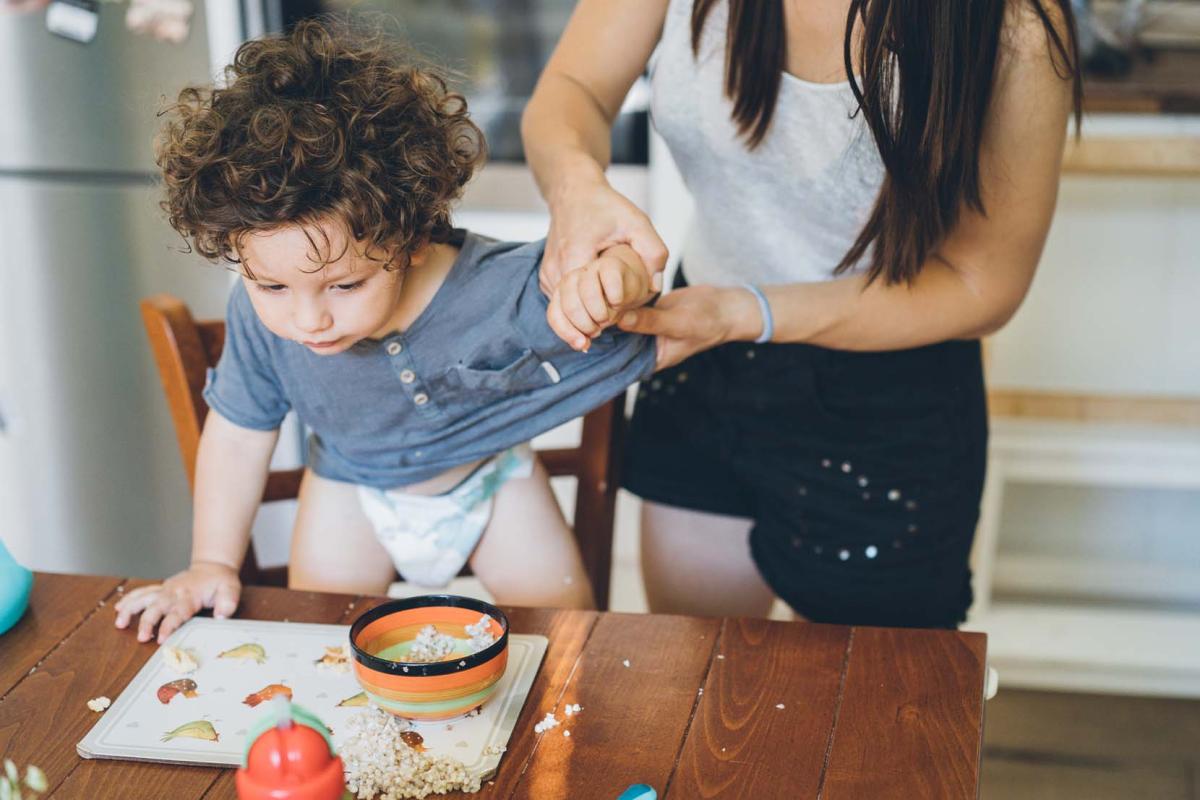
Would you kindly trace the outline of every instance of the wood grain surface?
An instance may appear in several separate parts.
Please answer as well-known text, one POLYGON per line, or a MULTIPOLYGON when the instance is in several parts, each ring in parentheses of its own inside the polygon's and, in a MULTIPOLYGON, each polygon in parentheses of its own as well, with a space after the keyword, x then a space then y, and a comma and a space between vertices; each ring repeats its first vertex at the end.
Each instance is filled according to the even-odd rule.
MULTIPOLYGON (((719 619, 507 608, 513 632, 547 635, 550 645, 496 776, 475 797, 532 800, 613 800, 632 783, 647 783, 672 800, 719 798, 970 798, 978 796, 986 642, 982 634, 832 626, 747 619, 719 619), (534 727, 550 711, 563 723, 541 734, 534 727)), ((29 614, 0 641, 0 754, 22 766, 33 762, 47 772, 52 799, 235 800, 233 770, 79 758, 74 747, 97 720, 85 703, 96 696, 116 697, 155 650, 113 626, 112 600, 144 581, 38 573, 29 614)), ((238 615, 250 619, 346 624, 384 599, 247 586, 238 615)))

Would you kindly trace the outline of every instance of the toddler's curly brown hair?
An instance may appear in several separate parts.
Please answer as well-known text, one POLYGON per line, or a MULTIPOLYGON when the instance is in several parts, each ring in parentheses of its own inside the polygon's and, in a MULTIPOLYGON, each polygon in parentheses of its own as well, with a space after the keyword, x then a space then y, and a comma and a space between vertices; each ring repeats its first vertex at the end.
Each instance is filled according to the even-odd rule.
MULTIPOLYGON (((157 158, 167 193, 162 205, 172 226, 205 257, 240 262, 239 241, 246 235, 297 223, 309 231, 328 219, 340 223, 367 255, 393 269, 407 264, 406 255, 427 242, 447 242, 450 231, 450 207, 485 156, 484 136, 468 116, 465 98, 449 88, 446 78, 388 37, 380 26, 330 19, 300 21, 290 34, 243 43, 225 74, 225 87, 186 87, 165 113, 168 117, 157 143, 157 158)), ((337 259, 326 250, 320 264, 337 259)))

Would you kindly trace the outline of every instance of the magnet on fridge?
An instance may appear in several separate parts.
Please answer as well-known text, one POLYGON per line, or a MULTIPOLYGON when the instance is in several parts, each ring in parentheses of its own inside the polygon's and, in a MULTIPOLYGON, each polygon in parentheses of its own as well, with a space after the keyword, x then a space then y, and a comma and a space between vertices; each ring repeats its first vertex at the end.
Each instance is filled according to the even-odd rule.
POLYGON ((98 27, 99 14, 97 0, 53 0, 47 8, 46 17, 46 26, 52 33, 83 44, 90 43, 95 37, 98 27))
POLYGON ((185 41, 189 35, 190 21, 194 11, 194 6, 191 0, 130 0, 125 19, 126 27, 135 33, 149 35, 160 41, 178 45, 185 41))

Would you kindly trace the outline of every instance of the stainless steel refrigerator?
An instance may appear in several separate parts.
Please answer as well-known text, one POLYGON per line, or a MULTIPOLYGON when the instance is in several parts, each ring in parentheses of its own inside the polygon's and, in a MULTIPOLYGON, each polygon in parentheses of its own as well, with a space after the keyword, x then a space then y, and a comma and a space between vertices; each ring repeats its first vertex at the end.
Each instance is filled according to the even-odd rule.
POLYGON ((22 562, 39 569, 158 576, 185 566, 190 541, 190 501, 170 420, 139 318, 138 301, 144 295, 165 290, 184 297, 200 315, 221 315, 230 273, 187 253, 158 210, 152 147, 162 101, 188 82, 203 82, 210 76, 210 42, 236 43, 240 31, 207 29, 203 3, 198 3, 189 39, 176 46, 127 32, 123 4, 101 3, 98 33, 90 44, 75 43, 47 32, 44 13, 0 14, 0 536, 22 562))

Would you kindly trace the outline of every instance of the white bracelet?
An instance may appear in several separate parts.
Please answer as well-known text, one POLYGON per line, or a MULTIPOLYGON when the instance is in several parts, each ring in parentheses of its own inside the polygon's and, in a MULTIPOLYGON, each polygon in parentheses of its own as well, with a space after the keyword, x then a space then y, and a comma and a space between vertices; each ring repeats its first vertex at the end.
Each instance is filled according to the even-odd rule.
POLYGON ((758 338, 754 340, 756 344, 768 343, 772 340, 774 333, 774 325, 773 316, 770 305, 764 293, 756 286, 752 284, 746 283, 741 286, 753 294, 759 305, 761 314, 763 321, 763 327, 762 332, 758 338))

